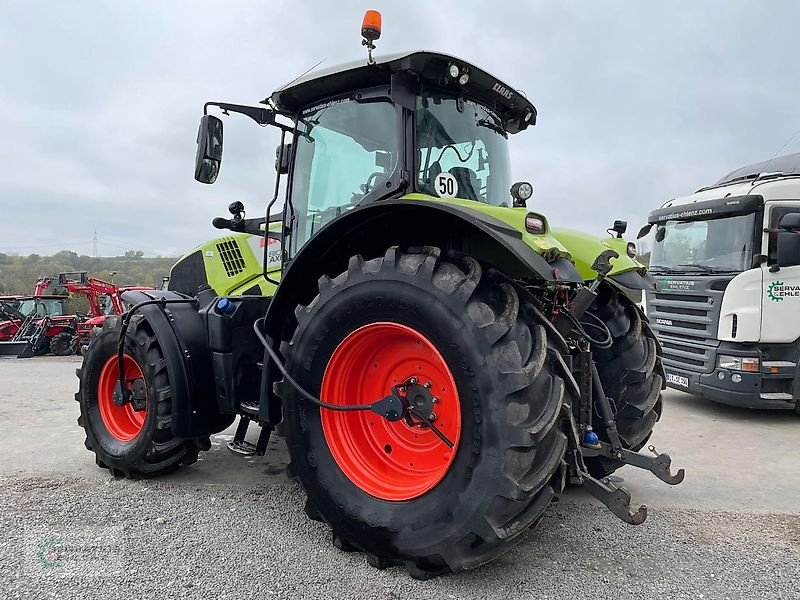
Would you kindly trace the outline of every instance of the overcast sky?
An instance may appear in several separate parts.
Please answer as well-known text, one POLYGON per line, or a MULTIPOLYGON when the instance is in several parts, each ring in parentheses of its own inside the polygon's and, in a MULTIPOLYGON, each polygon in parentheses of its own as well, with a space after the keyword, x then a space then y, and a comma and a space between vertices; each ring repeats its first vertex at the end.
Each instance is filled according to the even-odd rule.
MULTIPOLYGON (((533 2, 413 1, 173 2, 77 2, 49 1, 5 3, 0 24, 0 251, 49 254, 65 248, 91 255, 93 231, 97 229, 101 256, 139 248, 148 254, 177 255, 218 233, 209 224, 232 200, 243 200, 253 216, 262 212, 274 181, 273 161, 278 134, 237 116, 226 119, 224 164, 217 184, 208 187, 193 181, 196 127, 206 99, 253 104, 324 58, 326 66, 364 57, 358 30, 363 10, 375 7, 383 12, 383 35, 378 44, 380 54, 415 49, 441 50, 468 59, 526 93, 540 111, 538 125, 511 139, 514 178, 533 181, 537 193, 528 205, 545 213, 553 224, 601 232, 616 218, 628 219, 633 235, 650 210, 677 195, 688 193, 747 163, 768 159, 800 128, 800 91, 796 39, 800 5, 793 2, 533 2)), ((799 135, 782 153, 800 151, 799 135)))

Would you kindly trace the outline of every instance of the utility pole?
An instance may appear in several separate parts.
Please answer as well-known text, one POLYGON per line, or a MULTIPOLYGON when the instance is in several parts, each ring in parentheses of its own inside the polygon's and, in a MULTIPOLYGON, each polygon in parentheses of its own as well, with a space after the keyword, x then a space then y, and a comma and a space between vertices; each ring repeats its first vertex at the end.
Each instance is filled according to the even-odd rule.
POLYGON ((93 243, 93 254, 96 259, 98 256, 98 238, 96 229, 94 230, 93 243))

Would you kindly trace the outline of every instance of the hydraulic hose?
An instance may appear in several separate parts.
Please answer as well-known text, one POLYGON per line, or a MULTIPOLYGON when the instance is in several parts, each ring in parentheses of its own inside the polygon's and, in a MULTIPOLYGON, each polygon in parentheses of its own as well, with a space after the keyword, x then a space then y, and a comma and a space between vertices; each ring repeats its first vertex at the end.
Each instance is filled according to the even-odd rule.
POLYGON ((369 404, 347 405, 331 404, 318 398, 303 388, 288 372, 281 359, 261 331, 261 325, 264 321, 263 317, 254 322, 253 327, 254 332, 264 347, 269 357, 289 384, 296 389, 298 393, 311 403, 321 408, 336 411, 372 411, 391 421, 400 420, 407 412, 416 417, 424 424, 444 443, 451 449, 455 446, 433 423, 429 418, 407 404, 397 393, 397 385, 393 389, 393 393, 380 400, 369 404))
POLYGON ((164 306, 168 304, 180 304, 197 303, 197 299, 193 298, 168 299, 164 298, 146 300, 136 304, 123 316, 121 329, 118 341, 117 353, 118 367, 118 381, 120 389, 120 397, 123 402, 127 401, 130 397, 131 393, 125 386, 124 373, 124 347, 125 337, 133 314, 143 307, 149 305, 158 304, 164 306))

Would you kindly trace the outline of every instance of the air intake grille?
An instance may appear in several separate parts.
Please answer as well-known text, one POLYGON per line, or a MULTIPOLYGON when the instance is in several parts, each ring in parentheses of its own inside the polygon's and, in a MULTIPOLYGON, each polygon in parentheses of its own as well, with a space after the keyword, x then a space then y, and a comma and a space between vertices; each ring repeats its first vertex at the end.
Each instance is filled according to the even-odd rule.
POLYGON ((234 238, 225 238, 216 244, 217 249, 228 277, 231 277, 244 271, 245 267, 245 262, 237 243, 234 238))

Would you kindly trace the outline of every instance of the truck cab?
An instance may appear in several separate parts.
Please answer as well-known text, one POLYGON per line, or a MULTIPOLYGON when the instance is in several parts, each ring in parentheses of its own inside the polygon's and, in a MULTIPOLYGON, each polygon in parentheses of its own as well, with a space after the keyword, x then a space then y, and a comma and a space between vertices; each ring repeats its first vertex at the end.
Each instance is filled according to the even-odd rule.
POLYGON ((643 306, 664 350, 663 362, 668 386, 726 404, 749 408, 800 410, 799 398, 800 384, 800 220, 800 153, 743 167, 691 195, 674 199, 652 212, 640 235, 652 235, 649 273, 658 281, 658 290, 645 292, 643 306))

